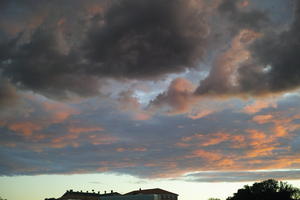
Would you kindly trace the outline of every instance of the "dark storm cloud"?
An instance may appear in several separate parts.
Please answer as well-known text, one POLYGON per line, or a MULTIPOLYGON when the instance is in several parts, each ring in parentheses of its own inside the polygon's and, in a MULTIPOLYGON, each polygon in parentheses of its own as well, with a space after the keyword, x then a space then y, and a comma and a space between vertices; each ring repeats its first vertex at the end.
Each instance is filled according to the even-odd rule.
POLYGON ((193 67, 199 62, 204 53, 206 44, 205 38, 208 34, 208 29, 200 10, 196 6, 192 8, 191 1, 173 0, 120 0, 110 9, 101 20, 103 24, 92 28, 88 35, 88 41, 85 45, 87 55, 92 61, 97 63, 94 68, 88 70, 104 76, 127 78, 151 78, 163 75, 168 73, 179 72, 186 68, 193 67))
MULTIPOLYGON (((85 67, 81 62, 81 58, 76 49, 77 41, 80 40, 86 26, 91 5, 96 1, 72 1, 72 5, 58 1, 29 1, 2 1, 0 23, 0 31, 3 36, 0 42, 0 68, 2 76, 1 79, 7 79, 19 90, 23 89, 36 92, 52 98, 66 98, 71 94, 76 94, 82 96, 89 96, 99 94, 99 79, 93 75, 81 73, 85 67), (72 52, 68 50, 72 48, 72 52)), ((98 6, 101 6, 103 1, 98 1, 98 6)))
POLYGON ((9 60, 11 55, 12 55, 15 50, 17 43, 20 38, 22 34, 19 34, 18 36, 12 39, 9 39, 4 41, 0 41, 0 66, 7 64, 12 60, 9 60))
MULTIPOLYGON (((247 8, 243 8, 242 1, 236 0, 225 0, 219 5, 218 9, 219 13, 223 16, 227 18, 230 22, 227 27, 227 31, 232 31, 230 32, 236 33, 241 29, 246 29, 244 28, 255 30, 259 30, 264 26, 269 25, 265 22, 268 22, 268 19, 267 14, 260 10, 252 9, 247 10, 247 8)), ((248 5, 244 6, 248 8, 248 5)))
POLYGON ((63 53, 58 43, 57 35, 51 30, 46 31, 41 28, 35 31, 31 38, 30 42, 19 45, 15 51, 10 55, 9 60, 2 63, 3 75, 7 77, 19 87, 43 94, 43 95, 53 97, 66 97, 69 91, 83 96, 87 96, 97 94, 97 82, 98 80, 91 75, 87 76, 81 72, 84 65, 81 65, 78 55, 72 51, 67 54, 63 53))
POLYGON ((268 21, 266 14, 254 8, 247 8, 241 7, 241 1, 233 0, 222 1, 216 10, 207 11, 205 1, 179 0, 134 0, 98 1, 91 0, 87 1, 72 1, 72 7, 69 3, 58 1, 26 1, 26 3, 17 1, 5 1, 1 2, 0 34, 6 36, 0 47, 0 65, 2 76, 13 84, 18 89, 24 89, 45 95, 52 98, 66 98, 73 94, 86 97, 99 94, 105 78, 124 79, 156 79, 171 73, 181 72, 186 69, 196 67, 204 56, 205 52, 213 43, 212 38, 217 34, 225 35, 216 40, 224 45, 235 34, 244 29, 263 31, 264 36, 253 45, 250 50, 253 55, 253 60, 242 64, 238 68, 237 88, 227 87, 226 82, 229 76, 224 78, 216 67, 211 70, 211 74, 218 73, 210 78, 216 81, 203 81, 195 93, 204 94, 212 90, 217 95, 221 93, 243 93, 259 94, 267 92, 275 92, 296 88, 299 84, 297 55, 299 47, 298 43, 299 9, 296 10, 295 21, 289 30, 279 34, 266 25, 268 21), (219 22, 213 25, 207 23, 212 11, 216 11, 219 22), (271 70, 266 72, 266 66, 270 66, 271 70))
POLYGON ((36 92, 52 98, 61 98, 68 97, 70 93, 82 96, 90 96, 99 94, 100 80, 107 78, 131 78, 135 79, 148 78, 153 79, 169 73, 180 72, 187 68, 196 66, 204 53, 206 44, 206 38, 209 31, 200 8, 191 1, 175 0, 156 0, 152 1, 142 0, 123 0, 110 2, 110 6, 101 5, 97 11, 86 5, 95 2, 90 0, 85 4, 81 1, 76 1, 72 7, 79 10, 76 14, 64 4, 58 9, 58 2, 54 1, 46 4, 38 3, 34 5, 15 2, 5 2, 2 15, 12 22, 11 24, 2 22, 1 28, 11 34, 0 48, 1 68, 4 76, 17 86, 17 88, 36 92), (9 16, 9 12, 17 10, 22 11, 14 16, 9 16), (80 7, 86 8, 85 13, 80 7), (72 13, 75 18, 71 19, 72 13), (25 22, 21 22, 23 17, 25 22))

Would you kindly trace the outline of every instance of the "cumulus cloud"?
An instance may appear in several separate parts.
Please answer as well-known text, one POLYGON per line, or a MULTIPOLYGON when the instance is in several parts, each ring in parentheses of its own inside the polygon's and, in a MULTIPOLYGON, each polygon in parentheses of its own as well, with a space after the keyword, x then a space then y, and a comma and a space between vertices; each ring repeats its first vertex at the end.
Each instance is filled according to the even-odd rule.
POLYGON ((249 59, 251 55, 249 50, 247 48, 253 41, 261 36, 260 34, 256 32, 249 29, 244 29, 239 32, 239 34, 233 38, 230 48, 220 55, 217 59, 207 78, 206 78, 200 82, 200 86, 196 89, 195 93, 199 95, 210 95, 214 96, 231 95, 237 95, 242 92, 239 83, 239 73, 238 73, 240 65, 249 59))
POLYGON ((193 94, 194 89, 195 87, 192 83, 185 79, 181 78, 176 78, 178 79, 174 79, 170 84, 169 87, 166 92, 159 94, 149 105, 150 109, 156 109, 161 108, 166 111, 165 112, 170 114, 183 113, 188 111, 190 107, 191 106, 196 102, 196 98, 193 94))

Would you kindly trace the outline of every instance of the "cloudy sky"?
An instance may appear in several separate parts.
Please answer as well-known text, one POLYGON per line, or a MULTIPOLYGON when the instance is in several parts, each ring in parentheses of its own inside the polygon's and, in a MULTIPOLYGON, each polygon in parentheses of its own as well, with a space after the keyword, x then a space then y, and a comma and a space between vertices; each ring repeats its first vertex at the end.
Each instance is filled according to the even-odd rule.
POLYGON ((300 2, 295 0, 65 0, 0 0, 0 196, 13 200, 36 200, 48 197, 58 197, 67 189, 76 188, 80 190, 93 189, 102 191, 112 189, 124 193, 142 186, 147 188, 160 187, 179 194, 181 200, 196 198, 200 200, 210 197, 226 197, 246 183, 272 178, 291 181, 300 187, 300 150, 300 2))

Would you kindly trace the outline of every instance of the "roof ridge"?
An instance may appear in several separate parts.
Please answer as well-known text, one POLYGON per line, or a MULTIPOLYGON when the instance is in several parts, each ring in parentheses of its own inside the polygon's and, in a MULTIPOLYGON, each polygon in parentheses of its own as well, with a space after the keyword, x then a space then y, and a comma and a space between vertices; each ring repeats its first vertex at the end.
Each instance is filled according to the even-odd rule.
POLYGON ((144 194, 170 194, 179 195, 174 193, 173 193, 163 189, 159 188, 153 188, 151 189, 143 189, 143 190, 141 189, 132 191, 125 194, 123 195, 129 195, 144 194))

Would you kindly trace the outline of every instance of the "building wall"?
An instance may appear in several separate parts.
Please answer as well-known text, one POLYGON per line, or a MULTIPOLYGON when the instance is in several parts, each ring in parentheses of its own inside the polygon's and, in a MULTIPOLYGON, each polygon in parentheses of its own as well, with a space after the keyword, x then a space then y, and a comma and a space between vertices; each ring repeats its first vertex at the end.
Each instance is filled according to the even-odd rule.
POLYGON ((139 194, 137 195, 127 195, 113 196, 105 197, 101 197, 100 200, 161 200, 159 195, 155 194, 139 194))
POLYGON ((114 196, 100 197, 100 200, 177 200, 177 195, 167 194, 139 194, 135 195, 126 195, 114 196))
POLYGON ((177 195, 169 194, 160 194, 159 196, 159 200, 177 200, 177 195))

